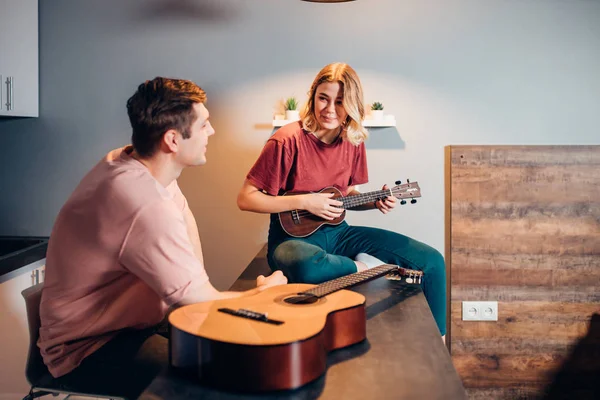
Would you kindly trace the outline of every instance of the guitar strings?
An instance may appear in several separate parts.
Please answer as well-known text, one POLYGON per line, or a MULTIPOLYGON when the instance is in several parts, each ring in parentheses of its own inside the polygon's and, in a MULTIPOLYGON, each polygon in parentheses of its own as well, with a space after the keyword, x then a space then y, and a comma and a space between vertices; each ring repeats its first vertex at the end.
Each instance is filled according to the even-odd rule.
POLYGON ((389 264, 386 264, 357 273, 345 276, 326 282, 315 287, 302 292, 301 293, 315 296, 319 298, 342 289, 353 286, 359 283, 384 275, 389 272, 395 270, 399 272, 401 276, 408 276, 408 278, 416 278, 420 281, 421 277, 424 275, 422 271, 408 269, 389 264))
POLYGON ((309 289, 303 292, 309 294, 314 295, 318 297, 322 297, 326 295, 361 282, 367 279, 382 275, 398 267, 390 265, 382 265, 362 272, 344 276, 324 283, 314 288, 309 289))

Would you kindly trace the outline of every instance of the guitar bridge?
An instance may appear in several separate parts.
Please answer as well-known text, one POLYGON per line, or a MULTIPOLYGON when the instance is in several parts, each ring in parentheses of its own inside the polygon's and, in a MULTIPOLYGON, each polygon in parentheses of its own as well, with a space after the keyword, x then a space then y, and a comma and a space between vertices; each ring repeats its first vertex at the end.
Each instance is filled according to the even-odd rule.
POLYGON ((276 325, 280 325, 285 322, 279 320, 269 319, 266 313, 261 313, 245 309, 241 309, 235 310, 228 308, 219 308, 217 311, 229 314, 235 316, 245 318, 276 325))

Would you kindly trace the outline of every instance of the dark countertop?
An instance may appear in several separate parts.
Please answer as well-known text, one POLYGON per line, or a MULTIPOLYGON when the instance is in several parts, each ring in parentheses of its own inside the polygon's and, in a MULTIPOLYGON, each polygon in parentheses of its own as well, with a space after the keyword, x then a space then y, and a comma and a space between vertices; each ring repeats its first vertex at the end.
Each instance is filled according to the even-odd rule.
MULTIPOLYGON (((415 285, 380 278, 352 289, 366 296, 367 302, 367 341, 329 353, 327 371, 322 377, 296 390, 272 393, 248 394, 230 393, 204 386, 193 379, 187 379, 166 368, 151 383, 139 398, 148 400, 219 399, 227 400, 256 399, 416 399, 441 400, 466 399, 466 394, 446 348, 442 341, 421 289, 415 285)), ((243 290, 255 286, 255 276, 269 273, 264 257, 259 254, 233 285, 232 290, 243 290)))
POLYGON ((4 282, 16 276, 42 266, 45 260, 49 237, 27 237, 5 236, 0 236, 0 283, 4 282))

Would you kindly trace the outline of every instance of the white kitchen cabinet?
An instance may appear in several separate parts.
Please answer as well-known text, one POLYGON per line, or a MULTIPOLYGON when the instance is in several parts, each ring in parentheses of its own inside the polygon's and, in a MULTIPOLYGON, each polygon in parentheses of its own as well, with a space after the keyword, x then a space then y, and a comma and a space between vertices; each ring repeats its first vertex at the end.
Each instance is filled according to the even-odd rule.
POLYGON ((43 281, 43 273, 45 258, 18 270, 23 272, 0 284, 0 400, 9 399, 21 399, 28 393, 30 387, 25 376, 25 368, 29 345, 29 335, 25 302, 20 292, 36 283, 36 271, 38 271, 39 282, 43 281))
POLYGON ((38 0, 0 0, 0 117, 37 117, 39 113, 39 54, 38 31, 38 0))

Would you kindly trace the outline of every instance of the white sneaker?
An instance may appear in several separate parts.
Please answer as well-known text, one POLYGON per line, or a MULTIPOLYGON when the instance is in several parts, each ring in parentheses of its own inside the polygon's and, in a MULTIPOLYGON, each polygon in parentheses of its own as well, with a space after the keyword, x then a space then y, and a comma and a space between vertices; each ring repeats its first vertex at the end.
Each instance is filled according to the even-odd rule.
POLYGON ((378 259, 377 258, 366 253, 360 253, 356 255, 355 260, 356 261, 364 263, 369 269, 375 267, 385 264, 384 262, 378 259))

